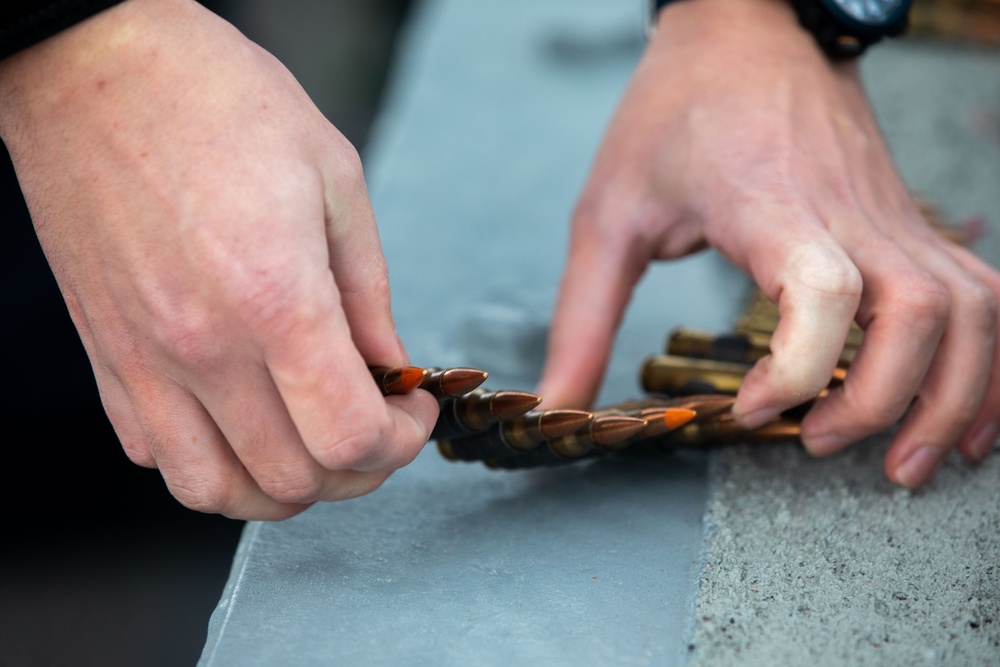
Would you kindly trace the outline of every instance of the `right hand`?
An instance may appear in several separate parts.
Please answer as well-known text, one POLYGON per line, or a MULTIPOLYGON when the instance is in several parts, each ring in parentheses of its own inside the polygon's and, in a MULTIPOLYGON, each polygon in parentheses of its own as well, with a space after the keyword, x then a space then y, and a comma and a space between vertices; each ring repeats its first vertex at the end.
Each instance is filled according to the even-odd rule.
POLYGON ((318 501, 340 500, 370 492, 420 452, 437 417, 437 404, 427 392, 384 398, 375 386, 367 366, 408 363, 391 315, 387 273, 357 151, 318 111, 284 66, 193 0, 129 0, 0 62, 0 132, 9 149, 39 237, 91 361, 106 411, 131 461, 159 469, 172 494, 189 508, 244 519, 282 520, 318 501))
POLYGON ((866 334, 845 382, 816 404, 802 421, 802 441, 808 452, 823 457, 899 423, 883 462, 890 480, 914 489, 930 480, 953 449, 974 461, 992 451, 1000 426, 1000 347, 997 343, 1000 273, 967 250, 949 243, 926 222, 898 173, 867 98, 856 62, 830 62, 800 25, 789 3, 778 0, 700 0, 673 3, 660 13, 657 28, 612 119, 574 213, 569 252, 552 325, 548 363, 538 391, 552 406, 585 407, 596 393, 631 291, 652 259, 674 259, 709 245, 745 272, 778 307, 781 317, 771 341, 771 353, 756 363, 743 381, 732 412, 744 427, 755 428, 820 394, 828 386, 852 322, 857 321, 866 334))

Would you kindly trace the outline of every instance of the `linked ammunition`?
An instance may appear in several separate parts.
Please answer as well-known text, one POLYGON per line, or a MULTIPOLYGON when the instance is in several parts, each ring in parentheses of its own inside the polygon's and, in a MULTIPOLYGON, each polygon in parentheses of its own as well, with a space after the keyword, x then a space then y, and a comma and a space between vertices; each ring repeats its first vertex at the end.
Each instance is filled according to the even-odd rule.
POLYGON ((446 441, 439 441, 439 450, 442 442, 447 442, 448 458, 453 460, 476 461, 509 457, 534 449, 547 440, 564 436, 580 430, 587 426, 593 419, 592 413, 578 410, 543 410, 529 412, 519 417, 501 421, 490 426, 487 430, 446 441))
POLYGON ((696 413, 691 421, 703 421, 714 418, 730 409, 735 402, 735 396, 719 394, 697 394, 669 398, 654 396, 642 399, 636 399, 620 402, 595 411, 594 415, 617 414, 634 415, 648 409, 659 408, 672 408, 690 410, 696 413))
POLYGON ((494 423, 523 415, 539 405, 542 399, 537 395, 521 391, 487 391, 483 389, 476 389, 459 397, 442 400, 439 417, 430 436, 432 440, 452 439, 487 430, 494 423))
POLYGON ((642 419, 620 415, 606 414, 594 418, 586 428, 571 434, 549 440, 534 449, 509 457, 487 460, 486 465, 493 468, 513 469, 560 465, 577 461, 585 458, 602 455, 609 453, 640 432, 646 425, 642 419))
POLYGON ((597 410, 594 416, 602 416, 615 415, 639 418, 645 421, 646 425, 635 437, 640 439, 656 436, 678 428, 694 419, 697 413, 689 407, 676 407, 677 399, 664 399, 652 398, 650 399, 623 402, 597 410))

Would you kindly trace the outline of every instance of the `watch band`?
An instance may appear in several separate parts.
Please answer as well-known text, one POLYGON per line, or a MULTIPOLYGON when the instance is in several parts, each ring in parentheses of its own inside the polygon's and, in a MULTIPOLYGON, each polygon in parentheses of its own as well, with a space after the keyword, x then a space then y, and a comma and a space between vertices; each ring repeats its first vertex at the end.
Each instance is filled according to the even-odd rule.
POLYGON ((856 21, 838 19, 833 10, 825 3, 820 0, 790 0, 801 26, 812 34, 820 47, 831 60, 847 60, 859 57, 867 48, 887 37, 895 37, 905 32, 908 26, 909 9, 913 0, 903 0, 897 9, 895 18, 889 23, 877 26, 866 26, 856 21))
MULTIPOLYGON (((909 9, 912 5, 913 0, 902 0, 897 18, 889 25, 869 28, 858 24, 851 25, 835 16, 822 0, 789 0, 789 4, 793 7, 800 25, 814 36, 818 45, 831 60, 845 60, 858 57, 870 46, 887 36, 892 37, 898 36, 905 32, 908 26, 909 9)), ((668 5, 683 0, 648 0, 648 18, 647 33, 651 33, 656 24, 659 12, 668 5)))
POLYGON ((646 27, 647 36, 651 35, 655 28, 660 10, 669 4, 680 1, 681 0, 647 0, 646 27))
POLYGON ((0 9, 0 59, 4 58, 33 45, 122 1, 123 0, 3 0, 3 5, 0 9))

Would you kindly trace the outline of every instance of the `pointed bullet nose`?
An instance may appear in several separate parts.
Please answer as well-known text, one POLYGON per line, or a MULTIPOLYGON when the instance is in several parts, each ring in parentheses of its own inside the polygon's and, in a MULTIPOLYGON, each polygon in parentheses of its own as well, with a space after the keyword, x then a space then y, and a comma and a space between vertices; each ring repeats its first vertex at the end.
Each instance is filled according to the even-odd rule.
POLYGON ((539 405, 543 398, 527 392, 506 390, 494 393, 490 400, 489 408, 491 413, 495 418, 500 420, 509 419, 523 415, 539 405))
POLYGON ((579 431, 588 425, 593 419, 592 413, 578 410, 561 409, 543 411, 539 418, 539 427, 543 435, 548 439, 563 437, 579 431))
POLYGON ((401 366, 399 367, 373 367, 369 368, 381 391, 385 395, 397 395, 410 393, 422 383, 428 373, 422 368, 411 366, 401 366))
POLYGON ((477 388, 483 384, 488 377, 488 373, 481 370, 469 368, 452 368, 444 371, 441 376, 441 386, 443 391, 446 395, 456 397, 467 393, 477 388))
POLYGON ((641 410, 636 416, 645 420, 648 424, 642 431, 642 436, 647 438, 661 435, 678 428, 690 422, 698 414, 695 410, 688 408, 655 407, 641 410))
POLYGON ((674 430, 692 421, 697 414, 695 410, 684 408, 667 408, 662 418, 665 425, 669 430, 674 430))
POLYGON ((640 418, 616 415, 609 415, 596 418, 591 425, 591 436, 595 443, 602 446, 606 446, 618 444, 638 434, 646 426, 647 422, 640 418))
POLYGON ((735 396, 715 395, 705 395, 703 396, 691 396, 688 401, 676 407, 686 407, 696 411, 695 421, 699 422, 714 419, 730 411, 736 399, 735 396))

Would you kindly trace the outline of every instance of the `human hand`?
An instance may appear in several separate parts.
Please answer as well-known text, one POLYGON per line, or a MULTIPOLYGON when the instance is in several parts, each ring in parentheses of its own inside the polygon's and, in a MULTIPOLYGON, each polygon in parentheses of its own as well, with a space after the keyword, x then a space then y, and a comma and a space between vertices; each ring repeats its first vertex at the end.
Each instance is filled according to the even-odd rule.
POLYGON ((866 99, 855 63, 829 64, 786 3, 772 0, 694 0, 670 5, 660 15, 659 24, 607 132, 573 217, 570 251, 553 320, 549 357, 538 392, 552 405, 584 406, 595 396, 618 325, 633 288, 651 260, 675 258, 710 245, 747 273, 778 306, 781 316, 769 354, 746 376, 732 411, 745 426, 753 428, 814 397, 827 386, 853 319, 867 332, 845 383, 816 404, 802 422, 802 442, 815 455, 828 455, 902 420, 885 460, 886 473, 895 482, 913 488, 931 479, 949 451, 956 447, 967 459, 983 459, 996 442, 1000 417, 1000 354, 996 342, 1000 274, 966 250, 946 242, 926 223, 898 175, 866 99))
POLYGON ((410 462, 426 442, 437 415, 436 401, 425 392, 383 398, 368 372, 368 365, 404 365, 407 357, 391 316, 387 274, 357 152, 324 118, 281 64, 223 21, 191 0, 129 0, 0 63, 0 133, 10 149, 38 234, 91 361, 106 410, 131 461, 159 469, 173 496, 190 508, 245 519, 283 519, 317 502, 348 498, 375 490, 393 470, 410 462))

